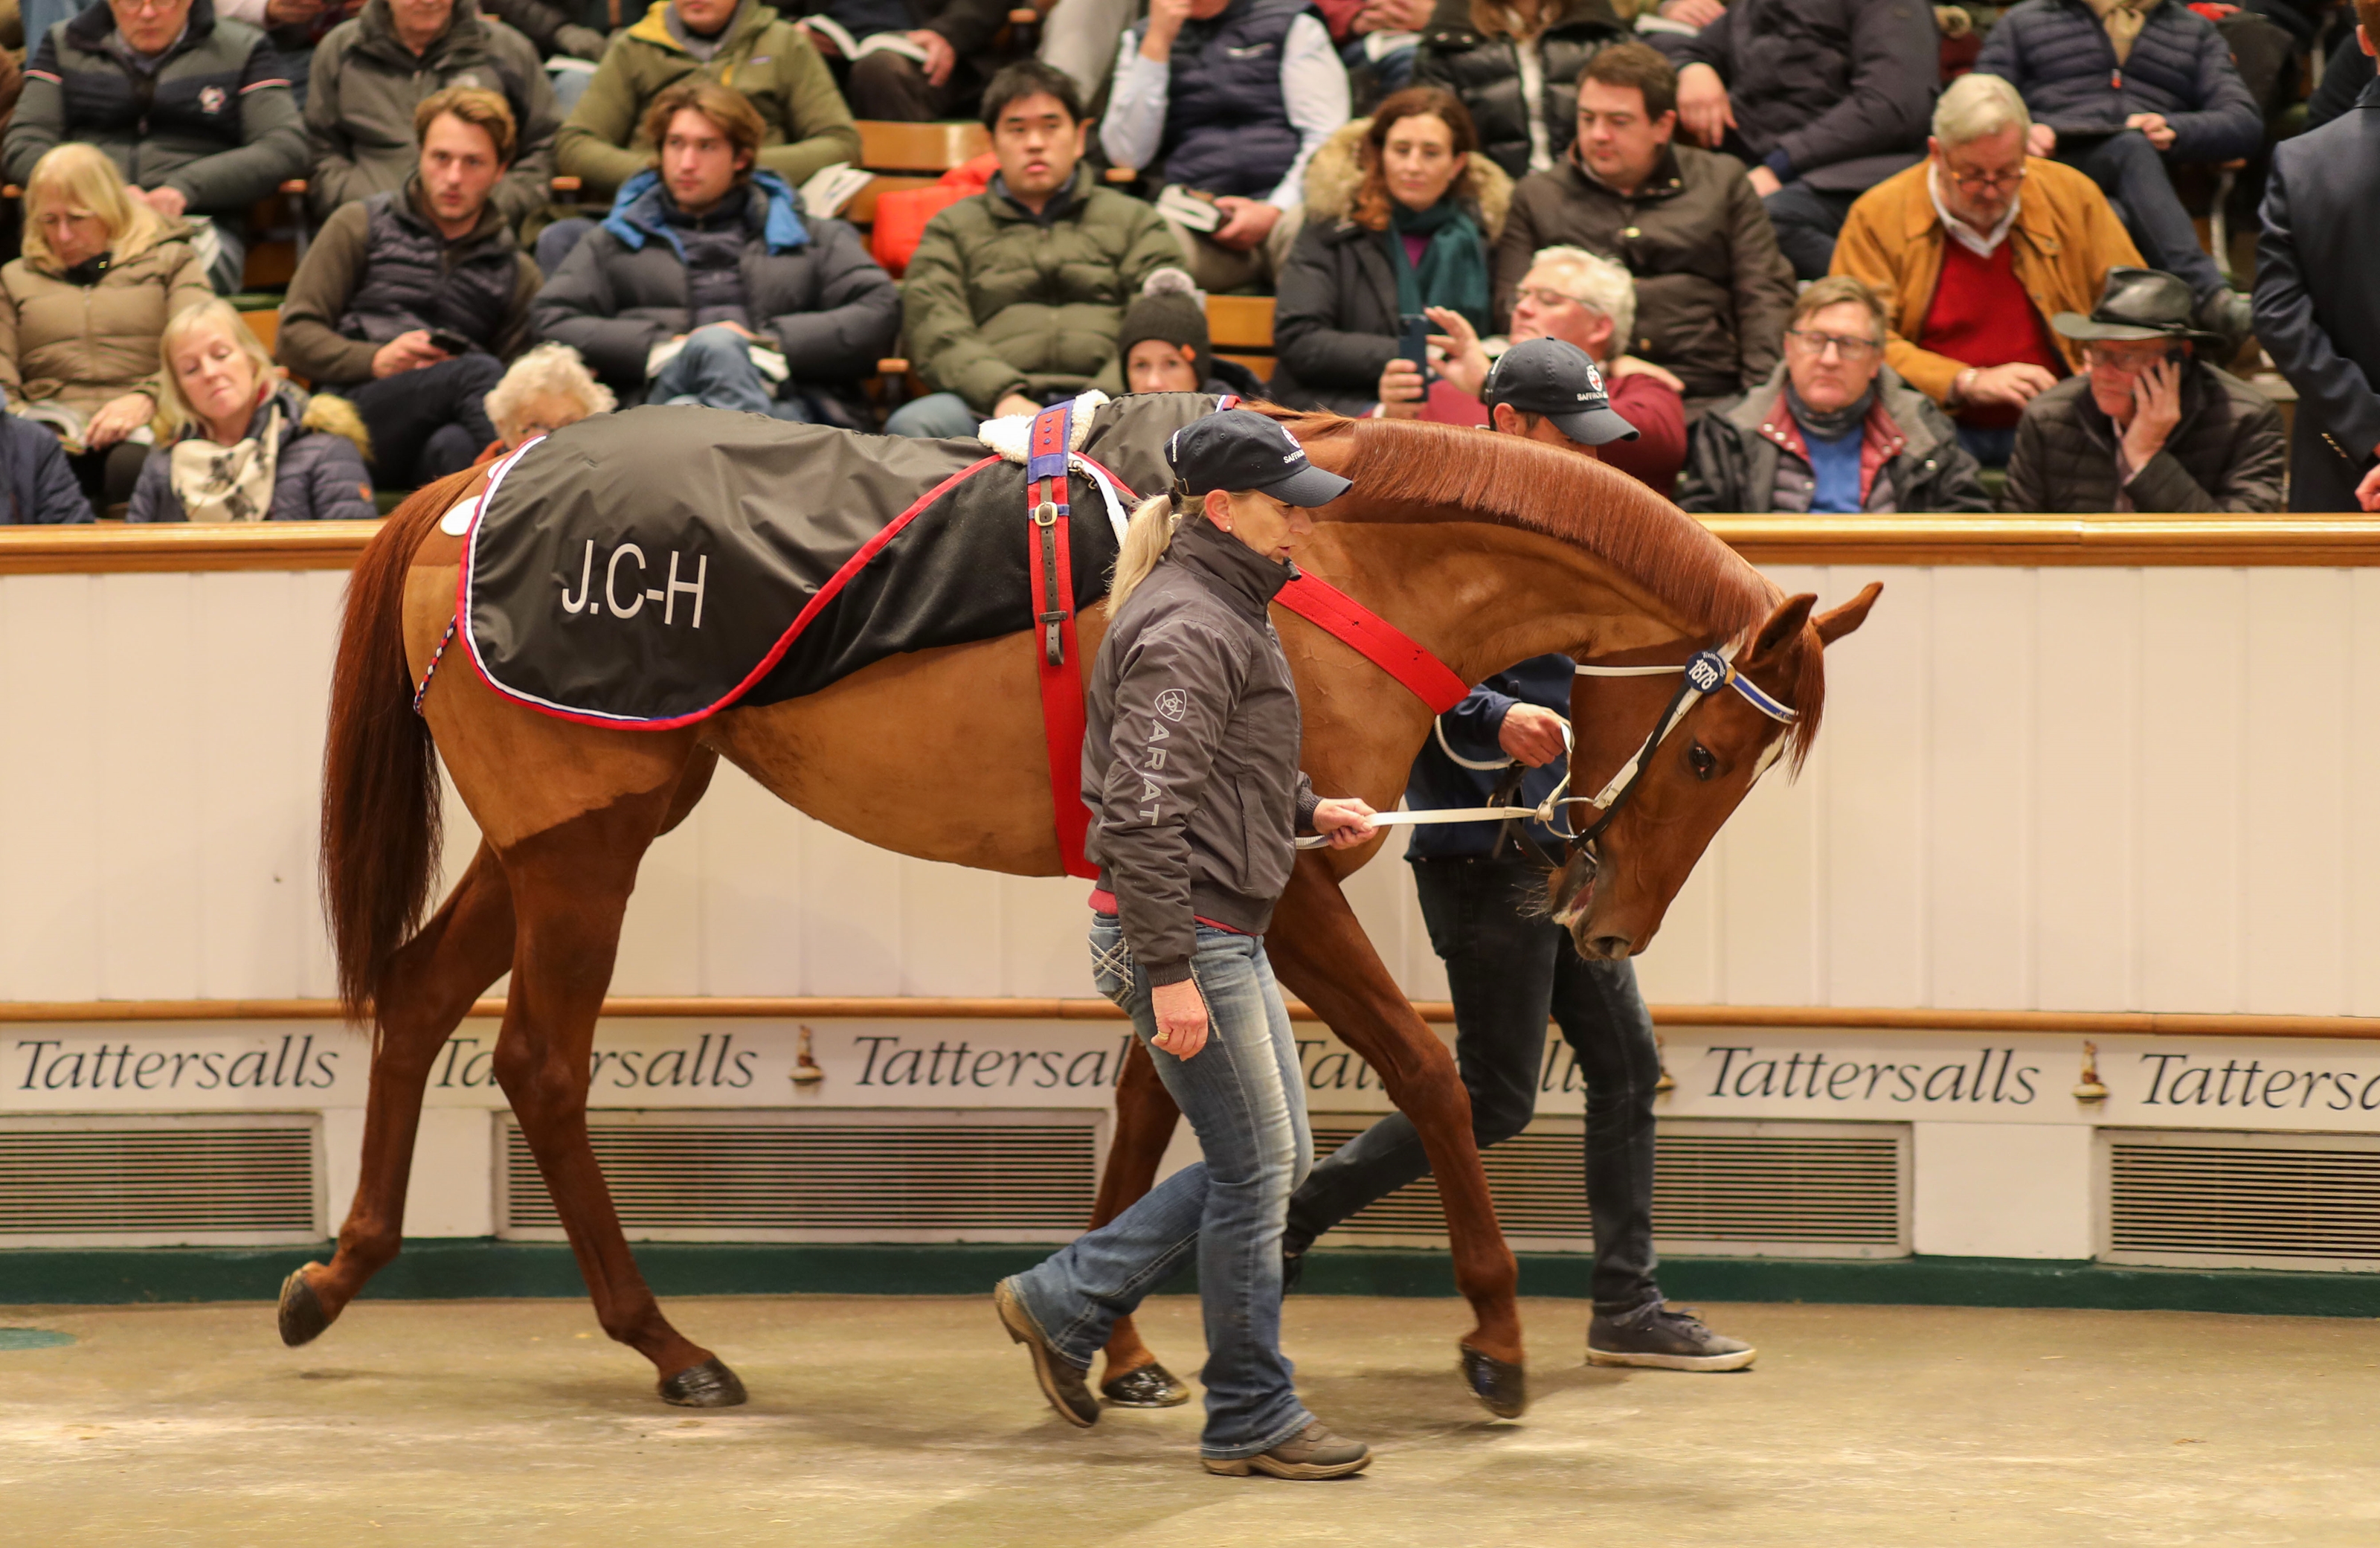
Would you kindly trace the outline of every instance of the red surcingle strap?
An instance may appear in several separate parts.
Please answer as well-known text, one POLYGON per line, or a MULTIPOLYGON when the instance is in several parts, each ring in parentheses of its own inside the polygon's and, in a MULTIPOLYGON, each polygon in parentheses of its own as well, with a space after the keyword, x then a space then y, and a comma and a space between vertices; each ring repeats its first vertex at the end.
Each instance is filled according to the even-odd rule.
POLYGON ((1089 813, 1081 798, 1081 757, 1086 730, 1086 714, 1073 598, 1067 466, 1073 406, 1071 401, 1038 413, 1031 426, 1026 469, 1030 549, 1028 562, 1054 824, 1062 865, 1069 875, 1088 878, 1098 875, 1085 855, 1089 813))
POLYGON ((1276 601, 1360 652, 1423 701, 1438 715, 1458 705, 1468 692, 1468 685, 1426 648, 1356 601, 1314 576, 1302 572, 1277 593, 1276 601))

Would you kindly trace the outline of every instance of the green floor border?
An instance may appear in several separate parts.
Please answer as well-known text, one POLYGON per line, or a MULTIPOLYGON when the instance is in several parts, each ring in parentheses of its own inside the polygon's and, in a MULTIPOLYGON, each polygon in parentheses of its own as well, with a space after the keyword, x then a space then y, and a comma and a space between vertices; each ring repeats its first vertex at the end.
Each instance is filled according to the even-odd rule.
MULTIPOLYGON (((1661 1285, 1676 1300, 2151 1310, 2368 1318, 2380 1316, 2380 1275, 2309 1272, 2123 1268, 2088 1262, 1923 1256, 1884 1261, 1673 1258, 1661 1264, 1661 1285)), ((1011 1245, 640 1244, 635 1250, 647 1279, 662 1296, 810 1293, 929 1295, 981 1293, 998 1277, 1036 1263, 1049 1249, 1011 1245)), ((308 1249, 0 1249, 0 1305, 122 1304, 270 1299, 287 1273, 310 1258, 327 1258, 329 1245, 308 1249)), ((441 1238, 414 1240, 367 1292, 383 1299, 582 1296, 583 1287, 569 1250, 564 1245, 441 1238)), ((1347 1249, 1313 1253, 1300 1293, 1432 1297, 1453 1294, 1450 1265, 1442 1253, 1347 1249)), ((1578 1254, 1521 1254, 1523 1294, 1588 1298, 1591 1261, 1578 1254)), ((1187 1276, 1167 1289, 1191 1289, 1187 1276)))

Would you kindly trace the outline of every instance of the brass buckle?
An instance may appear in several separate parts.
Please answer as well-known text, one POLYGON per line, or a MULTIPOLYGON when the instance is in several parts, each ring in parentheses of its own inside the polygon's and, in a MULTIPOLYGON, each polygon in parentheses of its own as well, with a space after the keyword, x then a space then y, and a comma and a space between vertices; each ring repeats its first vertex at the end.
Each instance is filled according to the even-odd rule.
POLYGON ((1031 511, 1031 519, 1036 525, 1045 529, 1053 528, 1057 519, 1058 508, 1052 501, 1045 498, 1031 511))

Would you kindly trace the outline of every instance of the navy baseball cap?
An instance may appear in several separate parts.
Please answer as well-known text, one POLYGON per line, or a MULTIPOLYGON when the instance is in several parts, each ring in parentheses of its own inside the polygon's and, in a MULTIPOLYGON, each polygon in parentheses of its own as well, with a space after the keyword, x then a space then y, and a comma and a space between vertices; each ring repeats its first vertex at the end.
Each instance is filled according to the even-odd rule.
POLYGON ((1338 498, 1351 487, 1351 481, 1311 465, 1302 445, 1281 423, 1253 410, 1234 408, 1206 416, 1176 432, 1167 443, 1167 461, 1192 496, 1214 491, 1259 491, 1292 506, 1319 506, 1338 498))
POLYGON ((1589 355, 1568 341, 1540 337, 1514 344, 1497 360, 1480 394, 1489 408, 1500 403, 1549 419, 1570 439, 1584 445, 1597 446, 1616 440, 1636 440, 1640 432, 1611 408, 1604 382, 1589 355))

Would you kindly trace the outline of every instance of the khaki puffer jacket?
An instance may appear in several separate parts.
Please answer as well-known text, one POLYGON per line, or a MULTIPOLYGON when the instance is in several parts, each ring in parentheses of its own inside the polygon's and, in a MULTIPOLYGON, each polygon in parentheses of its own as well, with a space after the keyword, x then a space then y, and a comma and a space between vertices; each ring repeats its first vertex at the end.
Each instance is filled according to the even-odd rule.
POLYGON ((745 94, 766 126, 757 164, 798 189, 816 171, 830 164, 860 162, 859 133, 824 59, 800 29, 758 0, 742 0, 719 49, 708 61, 698 60, 668 28, 669 0, 655 0, 644 18, 613 38, 585 93, 557 134, 554 149, 559 173, 582 178, 589 192, 608 198, 653 163, 653 148, 639 133, 641 116, 657 93, 686 76, 701 73, 745 94))
POLYGON ((140 245, 129 244, 94 285, 76 285, 26 256, 0 267, 0 380, 12 408, 35 401, 53 401, 84 415, 129 392, 159 392, 159 336, 171 316, 214 295, 183 227, 176 222, 140 245))
POLYGON ((938 389, 957 393, 974 408, 987 413, 1008 392, 1076 391, 1095 384, 1112 394, 1122 392, 1114 368, 1115 344, 1124 308, 1154 270, 1184 262, 1180 245, 1150 205, 1099 185, 1085 165, 1067 192, 1038 220, 995 188, 945 208, 930 220, 906 269, 902 289, 905 335, 922 375, 938 389))

